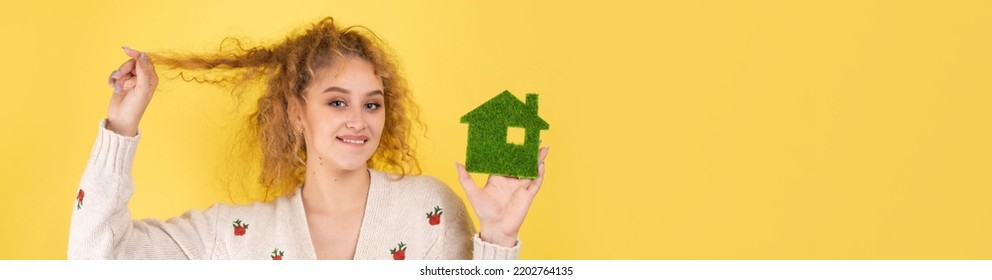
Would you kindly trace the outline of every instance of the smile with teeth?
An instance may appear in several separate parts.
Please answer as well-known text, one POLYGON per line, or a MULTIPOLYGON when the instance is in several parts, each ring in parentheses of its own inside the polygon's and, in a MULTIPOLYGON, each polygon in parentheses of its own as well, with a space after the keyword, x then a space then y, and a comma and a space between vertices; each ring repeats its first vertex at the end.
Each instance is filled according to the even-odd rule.
POLYGON ((344 139, 340 137, 336 137, 337 139, 346 143, 357 144, 363 144, 369 140, 365 139, 344 139))

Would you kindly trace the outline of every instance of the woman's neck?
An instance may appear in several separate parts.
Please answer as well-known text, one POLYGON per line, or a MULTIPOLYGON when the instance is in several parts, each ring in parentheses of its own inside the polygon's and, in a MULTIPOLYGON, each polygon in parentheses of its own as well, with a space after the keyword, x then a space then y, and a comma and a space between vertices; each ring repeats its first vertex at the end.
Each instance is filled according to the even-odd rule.
POLYGON ((304 206, 307 212, 313 214, 332 214, 344 211, 353 211, 357 208, 364 209, 367 200, 371 177, 367 169, 362 169, 350 171, 340 170, 333 170, 329 168, 308 168, 301 193, 304 206))

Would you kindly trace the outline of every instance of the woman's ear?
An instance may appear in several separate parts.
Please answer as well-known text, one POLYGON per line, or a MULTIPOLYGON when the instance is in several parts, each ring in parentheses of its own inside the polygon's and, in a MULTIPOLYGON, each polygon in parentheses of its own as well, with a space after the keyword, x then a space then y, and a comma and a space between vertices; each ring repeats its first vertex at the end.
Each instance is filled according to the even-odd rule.
POLYGON ((298 132, 302 132, 304 128, 303 115, 304 110, 303 107, 304 105, 296 98, 291 98, 288 103, 287 114, 289 118, 290 123, 293 129, 298 132))

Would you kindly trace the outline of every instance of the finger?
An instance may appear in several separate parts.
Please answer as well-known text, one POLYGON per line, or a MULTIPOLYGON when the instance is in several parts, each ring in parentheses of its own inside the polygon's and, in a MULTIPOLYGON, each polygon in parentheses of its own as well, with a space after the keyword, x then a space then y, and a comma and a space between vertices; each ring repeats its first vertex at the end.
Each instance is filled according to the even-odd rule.
POLYGON ((550 148, 546 146, 546 147, 541 148, 539 154, 539 163, 543 163, 543 162, 547 156, 549 149, 550 148))
POLYGON ((131 73, 124 73, 120 78, 116 79, 114 86, 114 89, 115 93, 123 91, 125 84, 128 80, 133 80, 135 76, 131 73))
POLYGON ((129 59, 120 66, 113 72, 112 72, 108 81, 108 85, 112 87, 118 82, 124 74, 131 73, 135 66, 136 62, 134 59, 129 59))
POLYGON ((538 170, 538 177, 533 181, 528 189, 532 194, 532 195, 536 195, 540 187, 543 182, 545 171, 545 160, 547 156, 549 151, 549 147, 543 147, 540 151, 539 157, 538 170))
POLYGON ((115 69, 108 78, 108 86, 113 87, 116 82, 116 81, 119 76, 120 71, 115 69))
POLYGON ((456 162, 456 169, 458 173, 458 177, 460 184, 465 191, 467 196, 472 197, 476 195, 479 190, 477 186, 467 171, 464 165, 460 164, 461 163, 456 162))
POLYGON ((121 75, 129 73, 131 73, 134 69, 136 65, 136 60, 132 59, 129 59, 120 66, 115 73, 116 76, 111 76, 116 79, 120 79, 121 75))
MULTIPOLYGON (((118 107, 118 106, 122 101, 124 96, 123 91, 119 90, 121 89, 116 87, 112 95, 111 100, 111 107, 113 108, 118 107)), ((116 80, 115 83, 116 85, 116 80)))
POLYGON ((130 48, 126 46, 122 46, 122 50, 123 49, 125 54, 133 59, 138 60, 141 52, 138 51, 130 48))
POLYGON ((137 77, 137 87, 150 88, 157 86, 158 78, 152 62, 147 53, 138 51, 125 46, 122 46, 126 55, 127 55, 136 61, 135 74, 137 77))
POLYGON ((137 79, 136 77, 132 77, 126 80, 125 80, 122 86, 122 91, 128 91, 132 90, 136 87, 137 83, 137 79))
POLYGON ((149 88, 153 88, 157 86, 158 78, 152 62, 147 53, 140 53, 136 68, 136 73, 138 86, 149 88))

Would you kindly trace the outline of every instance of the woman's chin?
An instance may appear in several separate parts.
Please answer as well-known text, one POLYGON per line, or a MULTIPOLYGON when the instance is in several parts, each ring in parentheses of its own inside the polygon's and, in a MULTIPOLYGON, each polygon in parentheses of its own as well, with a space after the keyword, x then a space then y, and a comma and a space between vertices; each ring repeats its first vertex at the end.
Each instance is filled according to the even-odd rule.
POLYGON ((361 161, 363 162, 338 162, 337 166, 343 171, 364 171, 368 169, 368 167, 365 161, 361 161))
POLYGON ((322 153, 318 158, 323 162, 318 162, 318 164, 325 165, 330 165, 328 166, 338 170, 347 172, 350 171, 363 171, 368 169, 368 165, 367 163, 369 159, 364 155, 351 155, 344 153, 339 153, 330 152, 326 153, 322 153))

